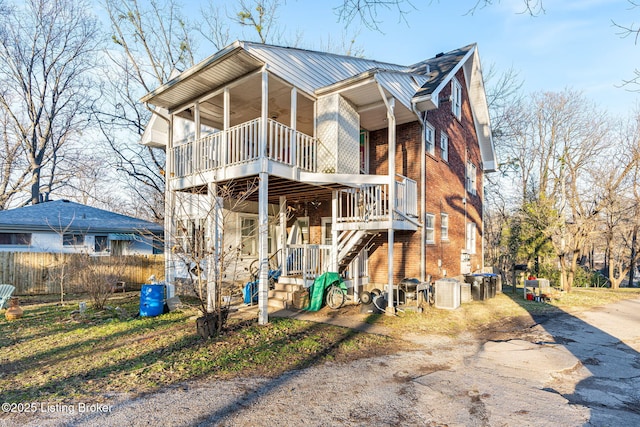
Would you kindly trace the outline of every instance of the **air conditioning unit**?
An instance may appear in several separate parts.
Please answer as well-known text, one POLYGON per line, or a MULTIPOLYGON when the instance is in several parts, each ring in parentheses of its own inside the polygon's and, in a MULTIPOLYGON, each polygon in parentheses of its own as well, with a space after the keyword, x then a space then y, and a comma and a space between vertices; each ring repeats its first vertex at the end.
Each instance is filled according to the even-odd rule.
POLYGON ((472 300, 471 287, 471 283, 462 283, 461 281, 460 286, 460 300, 461 304, 464 303, 471 302, 472 300))
POLYGON ((436 308, 449 309, 451 310, 456 309, 460 306, 461 297, 460 288, 460 282, 454 279, 445 279, 447 278, 435 281, 434 294, 436 308))

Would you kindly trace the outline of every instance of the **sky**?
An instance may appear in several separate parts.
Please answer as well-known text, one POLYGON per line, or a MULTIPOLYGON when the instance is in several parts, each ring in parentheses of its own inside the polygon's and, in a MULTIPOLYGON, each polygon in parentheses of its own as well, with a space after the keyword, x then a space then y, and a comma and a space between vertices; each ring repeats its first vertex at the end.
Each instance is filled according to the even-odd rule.
MULTIPOLYGON (((635 68, 640 69, 640 44, 632 37, 622 38, 613 22, 627 26, 640 23, 640 6, 634 9, 627 0, 543 0, 545 12, 535 17, 523 13, 523 0, 504 0, 467 14, 476 0, 412 0, 413 6, 403 22, 395 9, 379 10, 380 31, 368 29, 355 21, 345 30, 345 24, 339 21, 335 8, 341 4, 341 0, 310 1, 306 0, 286 0, 278 11, 279 25, 284 27, 284 39, 301 38, 300 47, 321 50, 329 44, 335 45, 355 34, 356 45, 364 57, 404 65, 409 65, 471 43, 477 43, 484 70, 493 66, 499 72, 512 68, 520 74, 525 92, 575 90, 583 92, 586 97, 613 115, 626 115, 640 100, 640 94, 621 87, 624 81, 633 78, 635 68)), ((203 58, 214 52, 206 52, 203 58)))

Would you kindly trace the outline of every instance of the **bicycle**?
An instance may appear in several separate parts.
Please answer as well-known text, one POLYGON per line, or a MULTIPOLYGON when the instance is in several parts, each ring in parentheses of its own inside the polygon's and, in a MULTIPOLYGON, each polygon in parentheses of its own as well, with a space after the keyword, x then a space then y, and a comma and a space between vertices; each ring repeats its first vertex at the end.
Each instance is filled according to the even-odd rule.
POLYGON ((333 283, 326 289, 325 294, 325 301, 326 305, 333 309, 337 309, 342 307, 346 300, 346 291, 342 287, 335 283, 333 283))

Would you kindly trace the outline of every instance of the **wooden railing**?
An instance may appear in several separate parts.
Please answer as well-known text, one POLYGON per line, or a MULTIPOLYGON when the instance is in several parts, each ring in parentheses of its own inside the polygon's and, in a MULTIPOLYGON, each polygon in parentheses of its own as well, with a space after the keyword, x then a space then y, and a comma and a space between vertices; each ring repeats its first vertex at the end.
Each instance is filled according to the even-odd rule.
POLYGON ((312 280, 321 274, 327 271, 330 263, 331 245, 302 244, 296 245, 288 245, 286 248, 285 257, 287 265, 286 272, 287 275, 301 275, 304 280, 312 280))
POLYGON ((417 218, 418 214, 417 205, 417 182, 401 175, 397 175, 401 180, 395 182, 396 188, 396 196, 395 209, 400 213, 407 217, 417 218))
MULTIPOLYGON (((261 157, 260 152, 260 133, 261 119, 257 118, 230 128, 226 131, 220 131, 203 137, 198 140, 176 145, 172 150, 174 168, 173 177, 183 177, 227 166, 238 165, 256 160, 261 157)), ((267 119, 267 127, 266 156, 271 160, 277 161, 292 166, 296 166, 305 171, 315 172, 317 168, 317 142, 314 138, 271 119, 267 119)))
MULTIPOLYGON (((367 184, 359 187, 340 191, 338 207, 338 223, 385 221, 390 219, 388 184, 367 184)), ((395 190, 394 213, 401 214, 393 219, 403 220, 403 218, 417 218, 417 185, 415 181, 400 175, 400 181, 395 181, 395 190)))

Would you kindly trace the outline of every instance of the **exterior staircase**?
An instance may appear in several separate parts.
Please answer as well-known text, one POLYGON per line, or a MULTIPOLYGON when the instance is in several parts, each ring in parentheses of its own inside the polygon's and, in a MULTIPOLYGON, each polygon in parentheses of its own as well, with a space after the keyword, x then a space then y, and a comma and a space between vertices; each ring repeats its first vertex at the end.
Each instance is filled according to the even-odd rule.
POLYGON ((281 277, 278 282, 276 282, 273 289, 268 292, 268 306, 275 309, 287 309, 294 308, 299 309, 303 308, 306 304, 305 296, 309 294, 303 285, 296 283, 288 278, 281 277))
POLYGON ((358 254, 369 245, 378 234, 369 230, 346 230, 340 235, 338 247, 338 269, 339 273, 343 273, 344 271, 358 254))

